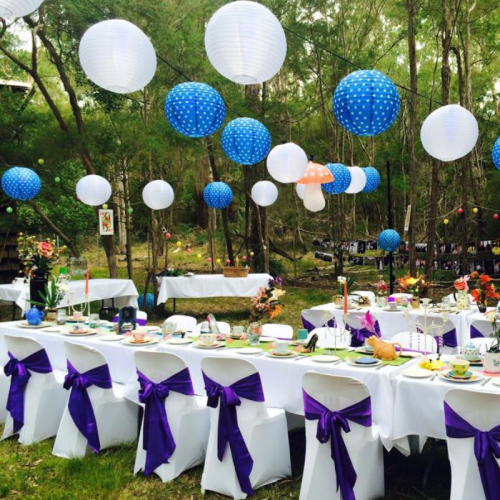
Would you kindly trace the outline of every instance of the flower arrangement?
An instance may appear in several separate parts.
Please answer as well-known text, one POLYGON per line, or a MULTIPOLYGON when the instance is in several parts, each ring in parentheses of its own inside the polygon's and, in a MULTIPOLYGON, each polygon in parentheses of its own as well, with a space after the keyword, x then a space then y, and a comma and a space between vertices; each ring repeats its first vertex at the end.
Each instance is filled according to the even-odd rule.
POLYGON ((57 262, 61 254, 65 253, 66 247, 64 246, 56 248, 55 240, 48 239, 39 241, 32 236, 26 236, 20 232, 18 239, 18 251, 20 259, 24 264, 24 271, 26 275, 31 277, 38 276, 45 276, 51 273, 53 264, 57 262))
POLYGON ((468 284, 468 282, 470 278, 470 276, 466 275, 460 278, 459 278, 454 282, 454 286, 457 291, 466 291, 469 289, 468 284))
POLYGON ((271 321, 282 312, 283 305, 280 299, 286 292, 280 287, 284 284, 282 278, 278 276, 276 278, 269 280, 267 287, 260 287, 257 294, 251 298, 252 307, 251 312, 251 321, 262 321, 267 315, 271 321))
POLYGON ((412 277, 408 272, 404 277, 397 279, 400 293, 408 293, 415 297, 419 297, 425 295, 430 285, 430 283, 426 281, 423 275, 419 274, 418 273, 416 277, 412 277))
POLYGON ((379 275, 379 281, 377 281, 374 285, 375 289, 375 293, 380 297, 381 297, 385 296, 388 292, 389 288, 385 280, 384 280, 382 275, 379 275))
POLYGON ((354 290, 355 286, 355 280, 351 277, 338 276, 337 281, 337 291, 338 295, 344 295, 345 287, 346 282, 347 284, 347 294, 354 290))
POLYGON ((362 328, 366 328, 370 333, 375 333, 376 331, 375 320, 373 316, 371 315, 370 311, 367 311, 363 317, 361 319, 361 326, 362 328))
POLYGON ((58 278, 53 277, 50 282, 45 284, 45 292, 39 291, 39 296, 42 298, 43 302, 38 301, 34 300, 27 300, 32 304, 38 306, 44 307, 47 309, 57 309, 57 308, 69 290, 68 286, 58 278))
POLYGON ((483 274, 480 275, 476 270, 470 276, 471 279, 477 279, 476 288, 471 291, 471 294, 473 297, 474 302, 484 306, 487 306, 488 299, 496 300, 500 299, 500 295, 495 291, 495 285, 491 282, 491 278, 489 275, 483 274))

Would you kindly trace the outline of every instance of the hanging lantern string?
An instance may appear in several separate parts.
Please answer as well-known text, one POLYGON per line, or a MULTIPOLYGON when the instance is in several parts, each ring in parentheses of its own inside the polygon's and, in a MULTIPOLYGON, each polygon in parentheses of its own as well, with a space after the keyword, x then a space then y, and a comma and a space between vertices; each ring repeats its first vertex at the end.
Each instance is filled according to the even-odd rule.
POLYGON ((495 209, 487 207, 480 206, 468 201, 467 200, 467 204, 473 206, 471 207, 477 208, 483 211, 490 211, 495 213, 499 213, 500 209, 495 209))

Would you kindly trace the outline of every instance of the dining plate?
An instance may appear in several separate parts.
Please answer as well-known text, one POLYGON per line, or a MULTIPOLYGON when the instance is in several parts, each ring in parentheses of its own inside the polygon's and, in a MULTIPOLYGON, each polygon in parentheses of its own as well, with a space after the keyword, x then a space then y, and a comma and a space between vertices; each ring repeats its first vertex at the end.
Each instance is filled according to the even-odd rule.
POLYGON ((402 311, 403 309, 403 308, 399 306, 395 308, 392 308, 388 306, 386 306, 382 308, 383 311, 394 312, 402 311))
POLYGON ((451 370, 447 370, 445 371, 439 372, 440 377, 450 382, 457 383, 472 383, 477 382, 481 380, 483 380, 484 376, 478 372, 474 372, 472 376, 469 378, 457 378, 451 375, 451 370))
POLYGON ((322 346, 323 349, 328 350, 350 350, 350 346, 348 344, 342 343, 338 343, 334 345, 333 344, 331 345, 322 346))
POLYGON ((293 358, 298 356, 298 353, 293 351, 287 351, 287 354, 278 354, 273 350, 268 352, 267 351, 267 355, 274 358, 279 359, 286 359, 293 358))
POLYGON ((417 366, 412 366, 412 367, 402 372, 403 375, 410 378, 429 378, 433 376, 433 371, 424 369, 417 366))
POLYGON ((83 316, 77 320, 73 316, 69 316, 67 319, 67 322, 78 322, 80 323, 87 322, 89 318, 87 317, 89 316, 83 316))
POLYGON ((44 328, 44 332, 56 333, 60 333, 62 329, 62 327, 61 326, 53 327, 55 326, 51 326, 44 328))
POLYGON ((126 345, 136 347, 146 346, 158 343, 158 338, 152 337, 147 337, 144 342, 137 342, 132 336, 128 336, 124 338, 123 338, 120 343, 124 345, 126 345))
POLYGON ((271 343, 276 341, 276 338, 270 337, 260 337, 259 341, 263 343, 271 343))
POLYGON ((99 336, 99 340, 104 341, 112 342, 115 341, 120 341, 126 337, 122 335, 110 334, 102 334, 99 336))
POLYGON ((144 327, 139 327, 144 329, 148 332, 155 332, 161 329, 160 328, 159 326, 142 326, 144 327))
POLYGON ((173 345, 182 345, 191 344, 192 342, 193 341, 189 338, 170 338, 165 341, 165 343, 173 345))
POLYGON ((194 346, 201 349, 215 349, 226 346, 224 342, 219 342, 219 341, 215 343, 210 345, 207 345, 201 344, 198 342, 194 342, 193 345, 194 346))
POLYGON ((400 356, 402 357, 413 358, 418 358, 423 356, 423 354, 419 352, 410 351, 406 351, 404 349, 400 356))
POLYGON ((16 326, 21 328, 34 329, 38 329, 45 328, 51 326, 52 326, 51 323, 43 321, 38 325, 31 325, 27 322, 25 321, 23 322, 16 325, 16 326))
POLYGON ((355 351, 360 353, 369 354, 373 354, 374 350, 371 346, 361 346, 363 347, 356 348, 355 351))
POLYGON ((67 330, 61 332, 62 335, 72 337, 77 337, 92 336, 97 334, 98 333, 94 330, 91 330, 86 332, 76 333, 71 333, 67 330))
POLYGON ((311 359, 316 362, 323 363, 328 363, 332 362, 337 361, 340 359, 338 356, 330 355, 319 355, 317 356, 312 356, 311 359))
POLYGON ((371 363, 360 363, 355 361, 355 359, 351 358, 346 358, 347 364, 351 365, 349 366, 363 367, 367 368, 374 367, 378 366, 382 364, 382 360, 375 360, 375 362, 371 363))
POLYGON ((262 352, 262 349, 258 348, 250 347, 246 347, 244 348, 236 349, 235 352, 239 354, 246 355, 253 355, 258 354, 262 352))

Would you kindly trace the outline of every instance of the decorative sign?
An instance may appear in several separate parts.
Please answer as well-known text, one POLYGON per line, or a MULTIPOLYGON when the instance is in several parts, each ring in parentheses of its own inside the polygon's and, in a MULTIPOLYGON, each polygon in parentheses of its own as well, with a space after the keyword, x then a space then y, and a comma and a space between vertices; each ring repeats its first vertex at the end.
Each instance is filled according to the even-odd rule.
POLYGON ((109 210, 99 209, 99 225, 100 235, 114 235, 114 225, 113 210, 109 210))
POLYGON ((411 205, 408 205, 407 211, 406 212, 404 228, 404 232, 407 233, 409 230, 411 220, 411 205))

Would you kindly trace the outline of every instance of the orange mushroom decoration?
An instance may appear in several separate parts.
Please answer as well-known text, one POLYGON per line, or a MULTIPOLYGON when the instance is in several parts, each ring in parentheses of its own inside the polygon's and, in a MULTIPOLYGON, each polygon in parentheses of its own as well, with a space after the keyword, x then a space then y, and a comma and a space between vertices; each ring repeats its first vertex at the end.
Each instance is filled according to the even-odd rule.
POLYGON ((297 184, 305 184, 305 191, 303 199, 305 208, 313 212, 321 211, 325 206, 325 199, 322 191, 321 184, 333 182, 334 178, 332 173, 325 166, 309 161, 306 171, 303 177, 297 181, 297 184))

